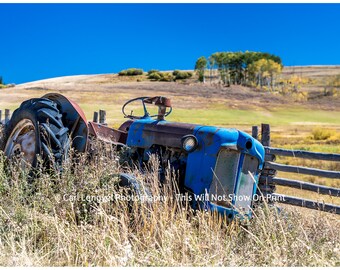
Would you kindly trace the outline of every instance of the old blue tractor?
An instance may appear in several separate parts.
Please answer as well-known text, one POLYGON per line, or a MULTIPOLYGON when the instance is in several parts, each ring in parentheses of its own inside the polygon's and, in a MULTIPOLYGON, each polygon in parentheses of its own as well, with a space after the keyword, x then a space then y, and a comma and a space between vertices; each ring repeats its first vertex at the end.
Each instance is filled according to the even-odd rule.
MULTIPOLYGON (((47 165, 53 160, 53 164, 61 164, 67 156, 70 146, 80 152, 89 151, 92 139, 98 140, 129 149, 129 159, 132 163, 141 165, 147 163, 152 154, 158 155, 160 161, 159 176, 160 182, 163 181, 165 169, 170 165, 171 169, 177 172, 177 180, 180 194, 186 194, 193 208, 215 210, 231 219, 237 216, 250 217, 258 182, 259 174, 263 168, 265 151, 262 144, 247 134, 239 130, 166 121, 165 117, 173 111, 170 100, 162 96, 151 97, 141 97, 131 100, 124 104, 122 111, 127 120, 117 129, 110 128, 97 122, 87 121, 83 112, 78 105, 62 95, 51 93, 41 98, 33 99, 23 102, 6 125, 5 132, 5 138, 2 149, 7 157, 21 156, 24 162, 36 167, 37 161, 37 154, 41 154, 47 165), (127 112, 129 105, 138 101, 142 109, 141 115, 133 115, 133 111, 127 112), (150 105, 157 109, 154 114, 150 113, 150 105)), ((125 181, 134 181, 126 177, 125 181)))

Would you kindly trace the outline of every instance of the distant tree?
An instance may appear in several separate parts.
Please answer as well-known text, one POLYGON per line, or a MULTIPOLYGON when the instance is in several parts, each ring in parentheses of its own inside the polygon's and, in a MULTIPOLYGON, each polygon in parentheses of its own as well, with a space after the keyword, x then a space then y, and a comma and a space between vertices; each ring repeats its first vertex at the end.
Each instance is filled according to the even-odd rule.
POLYGON ((267 69, 269 74, 270 80, 270 84, 273 91, 273 87, 274 87, 277 75, 281 74, 282 70, 282 65, 278 63, 271 59, 269 59, 267 63, 267 69))
POLYGON ((209 70, 210 82, 211 82, 213 76, 213 72, 215 64, 215 58, 211 55, 210 57, 209 55, 208 62, 209 66, 209 70))
POLYGON ((5 84, 3 82, 3 78, 4 77, 0 76, 0 85, 1 85, 5 84))
POLYGON ((199 81, 204 82, 205 82, 205 76, 204 74, 207 67, 207 59, 203 56, 197 59, 195 66, 195 71, 197 72, 199 79, 199 81))
POLYGON ((276 76, 281 73, 282 69, 282 65, 276 62, 271 59, 261 59, 255 62, 254 62, 249 65, 249 71, 253 76, 255 79, 257 85, 263 86, 266 84, 272 88, 273 89, 275 82, 276 76))
MULTIPOLYGON (((274 66, 278 70, 280 65, 282 70, 282 62, 280 57, 272 54, 260 52, 255 52, 247 51, 245 52, 218 52, 214 53, 208 57, 210 76, 211 77, 214 70, 217 70, 220 75, 220 79, 225 85, 236 84, 248 85, 254 82, 256 79, 254 75, 250 73, 250 65, 257 61, 261 59, 270 60, 278 64, 274 66)), ((269 81, 274 82, 274 74, 276 73, 275 68, 272 73, 271 72, 272 77, 269 81)), ((254 69, 254 65, 252 68, 254 69)))

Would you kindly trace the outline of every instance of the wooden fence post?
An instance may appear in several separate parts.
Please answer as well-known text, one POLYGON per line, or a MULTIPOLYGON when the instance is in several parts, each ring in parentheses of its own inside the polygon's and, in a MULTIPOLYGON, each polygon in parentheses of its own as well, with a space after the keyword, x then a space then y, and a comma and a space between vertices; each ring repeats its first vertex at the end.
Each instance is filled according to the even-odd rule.
POLYGON ((106 125, 106 111, 104 110, 99 110, 99 123, 105 125, 106 125))
POLYGON ((2 117, 2 110, 0 110, 0 123, 1 125, 2 117))
POLYGON ((10 119, 10 110, 9 109, 5 109, 5 125, 10 119))
MULTIPOLYGON (((271 180, 276 174, 276 170, 271 169, 264 166, 264 168, 261 173, 259 178, 258 187, 258 192, 257 190, 258 195, 259 195, 263 194, 264 198, 264 200, 268 202, 269 203, 273 203, 272 196, 276 189, 275 185, 271 180)), ((261 142, 263 146, 265 146, 269 147, 270 145, 270 125, 268 124, 261 124, 261 142)), ((265 162, 272 161, 276 160, 275 159, 275 155, 267 154, 265 151, 265 162)))
POLYGON ((93 122, 98 123, 98 113, 99 112, 95 111, 93 117, 93 122))
POLYGON ((252 136, 254 139, 258 139, 258 126, 252 126, 252 136))
POLYGON ((268 124, 261 124, 261 141, 263 145, 264 146, 268 146, 269 148, 270 144, 270 125, 268 124))

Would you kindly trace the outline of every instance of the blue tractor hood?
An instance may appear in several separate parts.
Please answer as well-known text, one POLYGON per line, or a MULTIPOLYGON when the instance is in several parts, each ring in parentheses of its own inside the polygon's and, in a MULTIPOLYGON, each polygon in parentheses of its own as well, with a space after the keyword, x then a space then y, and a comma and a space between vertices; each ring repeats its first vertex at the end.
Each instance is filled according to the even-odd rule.
POLYGON ((264 149, 260 142, 254 139, 248 134, 233 128, 223 128, 183 123, 165 121, 165 120, 160 121, 149 118, 134 121, 129 128, 127 140, 126 144, 131 147, 138 147, 147 149, 154 145, 159 145, 168 147, 181 148, 181 140, 184 135, 195 135, 198 140, 199 145, 195 152, 205 151, 207 153, 216 154, 221 147, 234 147, 238 150, 244 153, 248 153, 258 158, 261 164, 263 162, 264 154, 264 149))

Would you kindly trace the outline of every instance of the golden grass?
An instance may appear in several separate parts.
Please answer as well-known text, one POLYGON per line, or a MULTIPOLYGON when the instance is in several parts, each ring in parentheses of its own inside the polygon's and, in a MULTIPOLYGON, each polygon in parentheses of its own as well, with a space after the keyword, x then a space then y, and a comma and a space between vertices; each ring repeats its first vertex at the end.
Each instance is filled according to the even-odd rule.
POLYGON ((255 210, 254 217, 246 227, 237 221, 227 224, 225 220, 216 214, 202 211, 193 211, 185 204, 180 203, 172 197, 172 193, 175 188, 170 172, 167 173, 167 179, 163 189, 158 186, 157 165, 154 160, 148 171, 142 175, 134 171, 138 178, 153 191, 154 196, 161 194, 167 198, 162 201, 156 200, 152 206, 136 201, 130 204, 121 200, 107 201, 81 199, 91 195, 97 198, 120 193, 115 184, 117 180, 114 175, 123 170, 114 157, 114 153, 100 152, 94 161, 88 163, 85 156, 80 157, 78 165, 65 164, 63 175, 41 173, 32 186, 27 184, 27 174, 19 170, 12 170, 10 175, 5 173, 3 159, 0 159, 0 265, 7 266, 339 266, 340 236, 338 232, 339 220, 336 216, 316 211, 299 211, 295 208, 283 208, 281 212, 265 204, 255 210), (72 195, 79 200, 71 201, 72 195))

